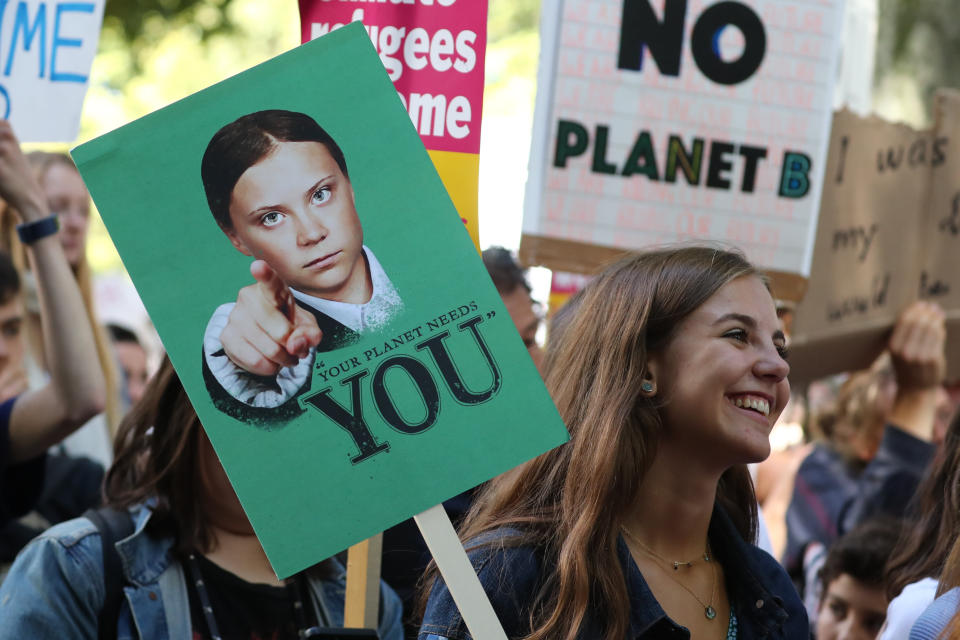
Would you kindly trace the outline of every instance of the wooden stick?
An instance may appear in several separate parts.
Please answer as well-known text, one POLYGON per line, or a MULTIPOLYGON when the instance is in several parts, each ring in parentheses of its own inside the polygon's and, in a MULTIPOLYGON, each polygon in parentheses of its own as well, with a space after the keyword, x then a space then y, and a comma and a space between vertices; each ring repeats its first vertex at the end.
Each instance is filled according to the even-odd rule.
POLYGON ((370 538, 350 547, 348 551, 344 619, 344 626, 348 628, 360 628, 377 629, 379 604, 382 543, 382 533, 370 538))
POLYGON ((476 640, 508 640, 506 635, 478 578, 443 506, 437 505, 413 517, 427 545, 472 637, 476 640))

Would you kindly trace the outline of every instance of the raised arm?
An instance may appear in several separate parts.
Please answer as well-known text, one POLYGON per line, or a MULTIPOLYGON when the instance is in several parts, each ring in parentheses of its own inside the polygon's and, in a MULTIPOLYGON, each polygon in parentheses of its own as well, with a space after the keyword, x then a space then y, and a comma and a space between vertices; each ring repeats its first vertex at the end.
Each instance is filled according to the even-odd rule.
POLYGON ((888 421, 921 440, 932 441, 938 391, 944 380, 946 368, 945 344, 946 334, 944 311, 936 304, 928 302, 916 302, 908 307, 901 315, 896 325, 890 341, 890 351, 897 379, 897 395, 888 421))
MULTIPOLYGON (((37 282, 44 339, 51 380, 42 388, 25 392, 16 399, 10 418, 10 462, 22 461, 37 456, 104 409, 106 393, 105 381, 97 353, 92 329, 88 323, 83 300, 56 233, 52 233, 25 244, 37 282)), ((50 216, 44 195, 20 148, 9 122, 0 120, 0 196, 18 212, 22 224, 34 223, 50 216)))

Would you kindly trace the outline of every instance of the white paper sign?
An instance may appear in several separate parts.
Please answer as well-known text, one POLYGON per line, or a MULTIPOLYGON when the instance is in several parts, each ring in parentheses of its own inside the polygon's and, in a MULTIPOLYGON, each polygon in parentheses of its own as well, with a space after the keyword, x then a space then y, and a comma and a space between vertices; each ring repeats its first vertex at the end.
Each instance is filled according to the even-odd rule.
POLYGON ((754 0, 711 2, 696 0, 560 0, 544 3, 539 88, 524 219, 524 235, 627 249, 690 239, 719 240, 741 246, 752 260, 764 267, 806 275, 809 270, 827 148, 842 19, 842 0, 754 0))
POLYGON ((95 55, 103 16, 104 0, 0 0, 0 116, 10 121, 21 142, 71 142, 77 137, 82 107, 89 80, 90 69, 95 55))

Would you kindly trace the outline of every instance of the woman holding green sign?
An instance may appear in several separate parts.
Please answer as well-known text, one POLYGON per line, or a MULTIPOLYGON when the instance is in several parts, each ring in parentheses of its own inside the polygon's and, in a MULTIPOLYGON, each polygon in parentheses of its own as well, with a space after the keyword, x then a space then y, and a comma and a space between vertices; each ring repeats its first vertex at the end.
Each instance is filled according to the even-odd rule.
MULTIPOLYGON (((335 559, 326 560, 284 582, 278 581, 169 360, 165 360, 144 394, 122 423, 117 437, 115 461, 107 476, 104 498, 113 511, 102 509, 53 527, 23 548, 0 589, 0 636, 4 638, 139 638, 155 640, 234 638, 270 638, 288 640, 310 637, 338 638, 344 615, 345 571, 335 559)), ((381 583, 379 639, 402 640, 400 600, 389 587, 381 583)))
MULTIPOLYGON (((753 545, 757 528, 756 499, 745 464, 762 460, 770 453, 769 432, 789 397, 785 341, 763 276, 739 254, 707 247, 689 247, 640 253, 610 267, 587 286, 547 356, 546 382, 573 440, 493 480, 476 501, 460 532, 508 638, 704 638, 808 638, 808 618, 792 583, 774 559, 753 545)), ((433 583, 419 637, 469 638, 445 584, 438 577, 433 583)))

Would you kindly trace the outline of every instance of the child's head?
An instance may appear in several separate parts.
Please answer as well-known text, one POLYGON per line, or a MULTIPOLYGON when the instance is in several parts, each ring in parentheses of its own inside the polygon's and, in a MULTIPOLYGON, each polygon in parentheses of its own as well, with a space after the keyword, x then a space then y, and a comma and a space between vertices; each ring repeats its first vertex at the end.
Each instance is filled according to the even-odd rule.
POLYGON ((210 141, 202 159, 201 174, 209 206, 217 222, 236 249, 244 254, 266 261, 282 280, 295 289, 318 297, 351 302, 359 281, 367 281, 367 270, 362 250, 363 234, 343 153, 327 132, 306 114, 270 109, 246 115, 220 129, 210 141))
POLYGON ((820 640, 851 639, 872 639, 876 637, 885 619, 888 602, 883 581, 884 566, 897 540, 899 527, 895 521, 885 520, 875 520, 863 524, 840 538, 832 545, 819 575, 821 584, 821 597, 816 627, 816 638, 820 640))

